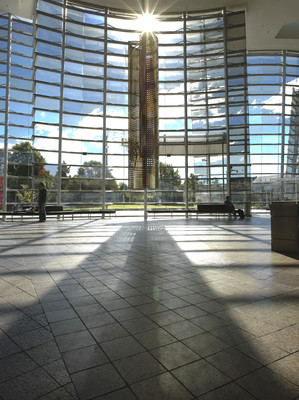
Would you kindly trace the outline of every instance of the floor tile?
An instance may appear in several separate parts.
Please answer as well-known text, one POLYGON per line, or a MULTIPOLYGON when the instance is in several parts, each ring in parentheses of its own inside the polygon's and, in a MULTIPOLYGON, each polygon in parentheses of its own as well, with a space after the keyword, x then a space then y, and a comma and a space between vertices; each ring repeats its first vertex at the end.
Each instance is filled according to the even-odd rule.
POLYGON ((128 307, 126 308, 125 308, 118 310, 111 311, 110 314, 118 321, 124 321, 132 319, 137 319, 135 318, 143 317, 143 313, 141 312, 137 309, 133 307, 128 307))
POLYGON ((57 360, 60 359, 60 353, 58 348, 55 342, 51 340, 51 342, 34 347, 26 351, 26 354, 30 356, 33 360, 41 366, 57 360))
POLYGON ((19 352, 21 351, 21 348, 15 344, 12 340, 7 337, 4 337, 4 338, 0 340, 0 360, 3 358, 19 352))
POLYGON ((83 330, 85 331, 74 332, 59 336, 56 337, 57 344, 61 352, 64 352, 80 348, 85 347, 89 345, 93 345, 96 343, 94 339, 91 335, 87 330, 83 330))
POLYGON ((110 313, 106 312, 103 312, 99 314, 92 314, 82 315, 81 318, 83 322, 89 329, 102 326, 107 324, 111 324, 116 322, 115 318, 110 313))
POLYGON ((276 373, 265 367, 246 376, 235 381, 240 385, 259 400, 271 400, 275 399, 284 400, 294 399, 298 398, 299 394, 299 388, 295 385, 280 375, 276 373))
POLYGON ((78 398, 77 396, 70 393, 66 390, 64 388, 60 388, 56 390, 55 390, 50 393, 48 393, 45 395, 39 398, 39 400, 58 400, 56 399, 63 400, 78 400, 78 398))
POLYGON ((289 353, 285 351, 271 343, 264 337, 258 338, 248 341, 237 346, 236 348, 242 352, 246 354, 253 359, 264 365, 267 365, 288 355, 289 353))
POLYGON ((136 400, 136 398, 135 396, 130 389, 126 388, 124 388, 102 396, 96 398, 95 400, 136 400))
POLYGON ((155 349, 150 352, 167 370, 171 370, 198 360, 200 358, 199 355, 194 352, 182 343, 180 342, 175 342, 155 349))
POLYGON ((297 352, 281 359, 267 366, 270 368, 270 369, 281 375, 299 387, 299 352, 297 352))
POLYGON ((274 344, 276 346, 290 353, 294 352, 299 351, 299 326, 297 325, 293 325, 295 326, 288 327, 264 336, 264 340, 268 343, 274 344))
POLYGON ((204 334, 197 335, 186 339, 182 342, 191 349, 202 357, 206 357, 210 355, 219 352, 231 346, 223 341, 208 333, 202 333, 204 334))
POLYGON ((28 222, 0 223, 0 228, 5 234, 0 236, 1 255, 0 270, 0 397, 6 400, 140 400, 144 399, 183 400, 269 400, 294 400, 299 397, 298 366, 298 331, 299 260, 271 251, 270 215, 255 215, 242 221, 221 217, 141 219, 136 217, 92 220, 53 220, 45 225, 28 222))
POLYGON ((138 383, 132 385, 132 389, 136 395, 138 399, 143 400, 186 400, 192 399, 193 397, 171 374, 165 373, 145 380, 138 383))
POLYGON ((122 324, 126 330, 132 334, 136 334, 137 333, 146 331, 151 330, 158 327, 152 320, 147 317, 140 317, 142 318, 133 319, 125 321, 122 322, 122 324))
POLYGON ((255 338, 255 336, 243 330, 237 326, 233 325, 230 325, 218 328, 217 328, 211 331, 210 333, 218 338, 223 341, 233 346, 235 346, 242 343, 255 338))
POLYGON ((130 384, 136 383, 142 381, 146 379, 165 372, 165 368, 151 355, 146 352, 132 356, 124 358, 113 363, 117 369, 126 381, 130 384))
POLYGON ((52 334, 46 329, 44 328, 40 328, 38 329, 32 330, 21 335, 13 336, 12 338, 15 343, 24 350, 27 350, 38 345, 46 344, 47 343, 53 340, 52 334))
POLYGON ((252 359, 248 357, 244 354, 233 348, 229 348, 212 355, 206 358, 207 361, 213 365, 219 370, 223 372, 226 375, 233 379, 243 376, 251 372, 260 368, 261 364, 252 359))
POLYGON ((206 311, 205 311, 198 307, 194 305, 190 305, 188 306, 176 309, 175 312, 183 317, 183 318, 187 319, 191 320, 190 319, 198 317, 206 314, 206 311))
POLYGON ((172 324, 171 324, 164 327, 165 330, 177 338, 177 339, 182 340, 199 334, 204 332, 203 330, 196 325, 188 321, 183 321, 172 324))
POLYGON ((101 344, 101 346, 109 358, 112 361, 136 354, 144 351, 144 349, 134 338, 130 336, 120 338, 111 341, 107 341, 101 344))
POLYGON ((197 397, 197 400, 252 400, 256 400, 256 398, 235 383, 230 383, 226 385, 212 391, 201 396, 197 397))
POLYGON ((182 367, 172 372, 175 377, 195 396, 203 394, 223 385, 229 381, 229 378, 222 373, 204 360, 200 360, 182 367))
POLYGON ((72 373, 80 371, 97 366, 104 364, 108 362, 108 360, 102 349, 97 345, 92 346, 84 347, 66 352, 63 355, 63 359, 66 365, 69 372, 72 373))
POLYGON ((159 328, 151 330, 148 331, 135 334, 134 336, 137 340, 139 342, 147 349, 149 350, 163 346, 177 341, 175 337, 171 335, 162 328, 159 328))
POLYGON ((185 319, 176 313, 177 312, 172 311, 168 310, 170 311, 161 312, 154 314, 150 315, 149 318, 158 324, 158 325, 163 326, 169 325, 173 323, 179 322, 184 320, 185 319))
POLYGON ((91 399, 121 388, 127 386, 123 380, 114 367, 110 364, 104 364, 106 365, 99 366, 86 370, 72 374, 72 379, 80 399, 85 400, 91 399))
POLYGON ((212 314, 207 314, 196 318, 192 318, 191 321, 192 322, 198 326, 206 331, 210 331, 215 329, 221 327, 225 326, 229 324, 228 322, 212 314))
POLYGON ((65 366, 64 362, 60 359, 55 361, 54 361, 47 364, 43 366, 43 368, 48 374, 50 376, 57 382, 59 383, 59 385, 63 386, 71 382, 70 376, 65 366))
POLYGON ((93 336, 96 340, 100 344, 104 342, 109 341, 120 338, 126 336, 130 335, 129 334, 119 323, 113 323, 115 324, 110 324, 90 329, 90 331, 93 336))
POLYGON ((65 321, 66 320, 76 318, 77 316, 76 312, 72 309, 71 308, 67 308, 67 309, 51 311, 46 312, 46 316, 49 322, 65 321))
POLYGON ((71 319, 64 321, 60 321, 54 322, 50 324, 51 328, 52 331, 55 336, 61 335, 74 332, 85 330, 86 328, 81 319, 77 318, 73 318, 75 319, 71 319))
POLYGON ((27 399, 36 399, 47 393, 56 389, 59 387, 59 384, 53 379, 41 368, 39 368, 26 373, 26 374, 19 376, 15 378, 10 381, 0 384, 0 392, 2 397, 6 400, 27 399))
POLYGON ((4 382, 10 379, 18 376, 32 370, 36 369, 38 366, 29 356, 24 353, 19 353, 12 355, 1 360, 0 361, 0 382, 4 382))

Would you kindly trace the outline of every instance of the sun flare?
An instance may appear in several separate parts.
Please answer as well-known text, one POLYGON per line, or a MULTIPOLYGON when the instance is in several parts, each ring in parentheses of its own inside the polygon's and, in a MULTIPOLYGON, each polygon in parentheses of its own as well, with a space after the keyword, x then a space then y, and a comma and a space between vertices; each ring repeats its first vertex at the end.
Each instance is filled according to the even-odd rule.
POLYGON ((151 32, 156 30, 157 26, 157 21, 156 16, 150 13, 146 12, 139 18, 139 22, 140 30, 143 32, 151 32))

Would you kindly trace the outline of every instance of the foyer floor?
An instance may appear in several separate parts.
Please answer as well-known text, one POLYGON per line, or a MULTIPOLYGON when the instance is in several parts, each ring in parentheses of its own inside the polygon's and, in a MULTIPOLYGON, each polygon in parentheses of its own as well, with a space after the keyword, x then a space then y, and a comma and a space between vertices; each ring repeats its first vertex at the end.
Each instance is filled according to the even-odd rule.
POLYGON ((66 221, 48 220, 45 224, 32 221, 0 222, 0 399, 5 400, 67 400, 71 399, 124 400, 186 400, 190 399, 211 400, 276 400, 299 399, 299 260, 270 251, 270 216, 258 215, 244 220, 216 216, 186 219, 182 217, 150 219, 146 221, 138 217, 66 221))

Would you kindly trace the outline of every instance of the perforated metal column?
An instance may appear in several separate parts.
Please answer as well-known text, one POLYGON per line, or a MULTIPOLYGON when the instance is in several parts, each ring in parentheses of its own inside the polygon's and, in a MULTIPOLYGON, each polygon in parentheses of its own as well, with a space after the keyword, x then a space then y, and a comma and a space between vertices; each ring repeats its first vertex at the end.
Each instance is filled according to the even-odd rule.
POLYGON ((158 42, 156 36, 150 33, 143 33, 138 44, 129 43, 129 48, 129 189, 158 188, 158 181, 159 177, 158 170, 159 155, 158 128, 158 42))

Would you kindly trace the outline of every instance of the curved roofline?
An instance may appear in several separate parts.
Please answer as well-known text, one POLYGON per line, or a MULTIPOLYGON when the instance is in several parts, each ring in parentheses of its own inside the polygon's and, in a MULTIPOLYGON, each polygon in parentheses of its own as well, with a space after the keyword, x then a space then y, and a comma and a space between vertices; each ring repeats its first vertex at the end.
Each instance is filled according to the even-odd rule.
MULTIPOLYGON (((247 49, 250 51, 266 51, 285 50, 298 51, 299 47, 299 24, 292 27, 292 35, 283 35, 280 33, 282 28, 294 20, 294 16, 299 15, 299 0, 293 0, 276 1, 270 0, 204 0, 163 0, 89 0, 88 2, 84 2, 77 0, 70 0, 74 3, 89 7, 102 7, 110 9, 120 13, 124 11, 139 14, 145 9, 156 14, 175 14, 185 12, 204 12, 215 9, 221 9, 225 8, 230 11, 246 10, 246 35, 247 49)), ((28 19, 32 19, 34 14, 35 0, 0 0, 0 13, 10 13, 14 15, 28 19)))

